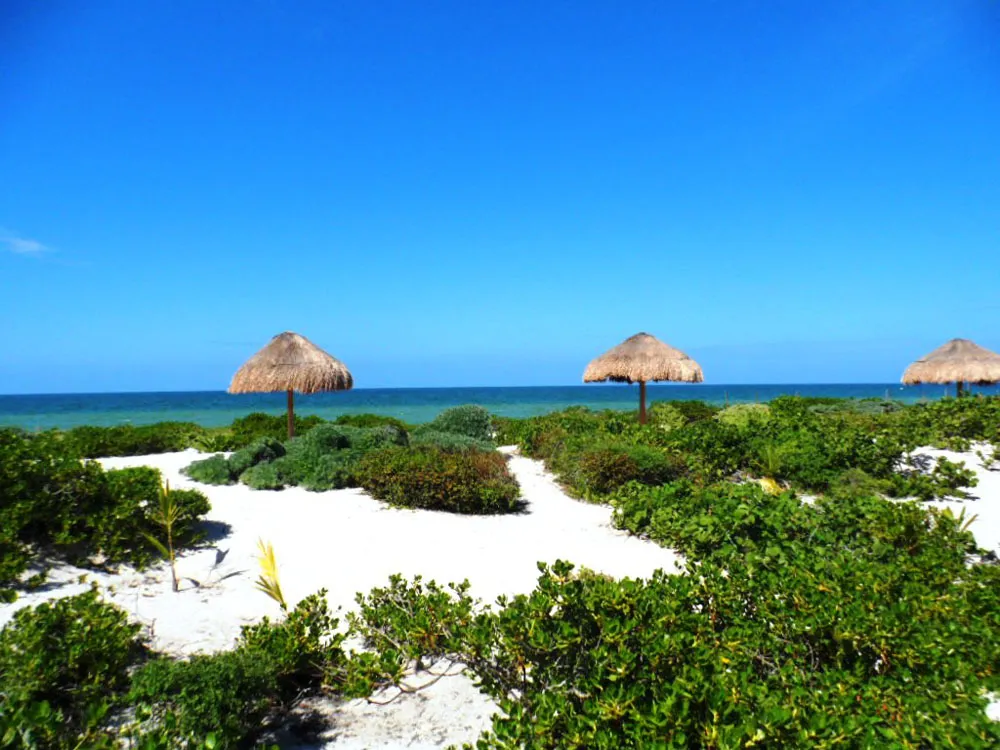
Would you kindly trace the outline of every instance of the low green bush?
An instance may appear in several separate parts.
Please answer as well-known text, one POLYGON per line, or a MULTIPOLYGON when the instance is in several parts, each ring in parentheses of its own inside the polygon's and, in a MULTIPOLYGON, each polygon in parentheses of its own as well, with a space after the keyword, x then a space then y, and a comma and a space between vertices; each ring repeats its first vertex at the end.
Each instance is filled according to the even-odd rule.
POLYGON ((428 430, 460 434, 471 438, 488 442, 492 442, 492 418, 490 414, 485 408, 475 405, 465 405, 446 409, 427 425, 428 430))
POLYGON ((672 403, 666 402, 654 402, 649 409, 647 416, 648 424, 652 427, 665 432, 669 432, 687 425, 689 421, 686 415, 672 403))
POLYGON ((327 679, 334 679, 342 671, 345 658, 341 645, 344 636, 336 632, 337 621, 330 616, 324 590, 303 600, 282 621, 273 623, 266 618, 256 625, 244 627, 235 650, 208 655, 199 655, 183 661, 159 659, 146 664, 133 677, 130 699, 156 723, 170 716, 173 726, 171 737, 176 746, 214 734, 218 748, 248 748, 270 724, 282 718, 296 699, 305 691, 318 688, 327 679))
POLYGON ((514 511, 518 505, 519 487, 508 469, 505 457, 498 452, 450 452, 428 447, 390 448, 368 453, 359 461, 358 476, 362 486, 374 497, 402 507, 411 507, 472 514, 504 513, 514 511))
POLYGON ((228 462, 229 471, 232 477, 238 478, 248 469, 259 464, 269 462, 286 454, 285 448, 281 441, 271 437, 264 437, 255 440, 246 446, 236 451, 229 457, 228 462))
POLYGON ((369 414, 346 414, 338 417, 334 420, 334 424, 366 428, 386 426, 393 426, 404 432, 408 432, 412 429, 410 425, 397 418, 383 415, 369 414))
MULTIPOLYGON (((280 441, 287 439, 287 414, 273 415, 259 412, 255 412, 244 417, 234 420, 229 429, 235 447, 243 447, 263 438, 269 438, 280 441)), ((326 421, 316 415, 305 415, 293 414, 295 436, 302 436, 315 427, 326 421)))
POLYGON ((273 463, 262 463, 249 468, 240 476, 240 481, 252 489, 261 490, 282 490, 288 483, 278 467, 273 463))
POLYGON ((699 400, 670 400, 668 401, 660 401, 654 402, 651 406, 651 412, 656 409, 668 406, 682 414, 688 424, 712 418, 718 413, 720 408, 699 400))
POLYGON ((359 481, 357 477, 358 465, 363 453, 353 450, 343 450, 334 453, 321 456, 310 466, 307 474, 296 483, 310 491, 324 491, 359 486, 359 481))
POLYGON ((926 501, 941 498, 967 498, 969 495, 964 488, 978 486, 978 480, 974 470, 966 468, 964 462, 953 462, 943 457, 937 459, 929 473, 914 469, 906 474, 894 474, 888 481, 884 490, 890 497, 911 498, 926 501))
POLYGON ((631 481, 646 485, 659 485, 678 479, 686 473, 686 465, 681 457, 661 449, 639 445, 611 445, 586 450, 579 455, 577 469, 564 474, 572 483, 571 489, 581 496, 595 499, 612 492, 631 481))
POLYGON ((481 440, 457 433, 451 432, 445 432, 429 429, 425 426, 410 432, 409 441, 410 446, 429 446, 452 452, 469 450, 490 451, 494 449, 494 445, 488 441, 481 440))
MULTIPOLYGON (((156 550, 145 534, 160 531, 152 517, 156 510, 162 480, 157 469, 141 467, 104 471, 96 461, 82 461, 69 452, 54 432, 28 436, 0 429, 0 518, 0 598, 9 601, 16 597, 16 588, 30 561, 39 554, 85 566, 94 565, 100 557, 102 565, 125 563, 142 566, 156 559, 156 550)), ((197 540, 200 518, 211 508, 204 495, 194 490, 178 490, 173 494, 182 511, 175 527, 175 542, 181 547, 197 540)))
POLYGON ((206 435, 206 430, 197 424, 185 422, 163 422, 149 425, 123 425, 107 427, 83 426, 73 428, 63 433, 62 438, 69 452, 83 458, 142 455, 181 451, 193 446, 206 435))
POLYGON ((735 404, 722 410, 715 415, 715 419, 725 424, 730 425, 742 430, 752 427, 762 427, 770 420, 770 409, 766 404, 750 403, 744 404, 735 404))
POLYGON ((226 485, 234 483, 235 479, 232 474, 228 458, 222 454, 216 454, 204 459, 197 460, 181 469, 181 473, 198 482, 213 485, 226 485))
POLYGON ((368 660, 373 684, 398 684, 405 662, 444 655, 468 665, 481 687, 501 708, 476 748, 761 747, 993 747, 1000 741, 1000 726, 985 716, 986 692, 999 686, 1000 566, 966 563, 972 540, 956 518, 874 498, 859 499, 851 506, 809 508, 790 496, 764 496, 756 487, 629 486, 629 493, 646 496, 652 513, 642 524, 691 556, 683 575, 656 572, 647 580, 615 580, 601 575, 577 575, 567 562, 545 568, 533 593, 499 600, 496 612, 469 601, 466 584, 447 591, 430 582, 395 580, 362 598, 351 628, 384 658, 368 660))
POLYGON ((129 683, 128 672, 144 655, 145 649, 139 634, 140 626, 129 622, 125 612, 104 602, 92 591, 19 610, 0 633, 0 727, 3 747, 111 747, 111 740, 103 728, 111 710, 120 706, 129 683))

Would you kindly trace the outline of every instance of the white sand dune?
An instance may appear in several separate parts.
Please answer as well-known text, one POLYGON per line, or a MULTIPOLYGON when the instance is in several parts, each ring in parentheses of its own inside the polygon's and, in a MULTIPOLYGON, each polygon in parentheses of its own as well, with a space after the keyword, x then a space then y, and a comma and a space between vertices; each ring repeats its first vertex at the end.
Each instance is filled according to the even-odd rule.
MULTIPOLYGON (((290 603, 325 587, 332 609, 351 610, 356 594, 385 584, 390 574, 418 575, 444 583, 469 579, 472 594, 488 603, 501 594, 525 593, 533 589, 538 575, 537 562, 564 559, 613 576, 646 577, 658 568, 676 571, 679 558, 671 551, 611 528, 609 508, 576 501, 565 495, 539 463, 513 454, 510 461, 528 507, 521 515, 479 517, 391 508, 356 489, 313 493, 293 487, 280 492, 254 491, 244 486, 215 487, 196 484, 180 474, 180 469, 200 456, 193 450, 179 453, 101 460, 105 467, 156 466, 174 487, 198 487, 212 500, 208 519, 229 529, 212 547, 185 554, 178 563, 179 573, 186 578, 180 593, 171 592, 169 572, 162 566, 144 573, 95 574, 64 566, 55 569, 45 590, 25 594, 14 604, 0 606, 0 627, 20 607, 83 591, 88 584, 76 580, 81 574, 98 583, 108 597, 150 628, 154 648, 179 655, 230 648, 243 624, 280 614, 276 604, 254 588, 258 538, 274 544, 285 594, 290 603)), ((477 691, 467 676, 447 677, 417 694, 403 696, 386 707, 360 700, 345 702, 319 700, 303 707, 323 716, 328 725, 319 742, 299 748, 395 748, 428 749, 473 741, 488 725, 496 705, 477 691)), ((985 471, 974 454, 927 450, 920 453, 964 461, 980 478, 971 500, 933 503, 977 516, 970 527, 981 546, 1000 554, 1000 471, 985 471)), ((1000 705, 994 703, 990 710, 1000 716, 1000 705)))
MULTIPOLYGON (((175 488, 197 487, 209 497, 213 508, 206 518, 229 529, 211 548, 183 554, 177 566, 184 579, 180 593, 171 592, 169 571, 163 565, 144 573, 96 574, 65 566, 54 569, 44 590, 23 595, 15 604, 0 607, 0 627, 21 607, 83 591, 88 585, 77 580, 81 574, 98 583, 108 597, 150 628, 153 648, 178 655, 230 648, 243 625, 280 613, 276 604, 254 588, 258 538, 274 544, 283 590, 290 603, 325 587, 332 608, 352 609, 356 594, 386 584, 391 574, 418 575, 444 583, 470 580, 472 595, 490 604, 499 595, 531 592, 539 574, 537 563, 564 559, 616 577, 645 577, 657 569, 675 570, 678 558, 673 552, 610 527, 610 508, 575 501, 564 494, 539 463, 516 455, 509 459, 527 505, 523 513, 503 516, 463 516, 449 513, 391 508, 356 489, 314 493, 293 487, 279 492, 254 491, 242 485, 217 487, 198 484, 181 475, 179 470, 201 455, 192 450, 178 453, 101 460, 104 467, 154 466, 175 488)), ((448 677, 419 694, 407 695, 386 707, 355 700, 341 706, 321 702, 315 708, 330 717, 329 748, 435 748, 473 740, 487 727, 495 706, 475 689, 467 676, 448 677)))

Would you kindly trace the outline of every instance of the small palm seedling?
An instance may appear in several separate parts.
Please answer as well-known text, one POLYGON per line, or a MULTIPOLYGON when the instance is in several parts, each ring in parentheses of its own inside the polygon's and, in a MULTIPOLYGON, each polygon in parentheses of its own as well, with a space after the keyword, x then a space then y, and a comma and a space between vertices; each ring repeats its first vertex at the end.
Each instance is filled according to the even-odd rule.
POLYGON ((287 612, 287 605, 280 584, 275 554, 271 543, 265 543, 259 538, 258 543, 259 554, 258 559, 261 571, 256 583, 256 587, 280 605, 283 612, 287 612))
POLYGON ((145 532, 146 537, 170 563, 172 578, 172 588, 175 593, 179 590, 179 580, 177 575, 175 553, 173 542, 173 529, 180 515, 180 507, 175 501, 170 490, 168 480, 160 492, 157 506, 150 519, 165 530, 166 544, 150 534, 145 532))

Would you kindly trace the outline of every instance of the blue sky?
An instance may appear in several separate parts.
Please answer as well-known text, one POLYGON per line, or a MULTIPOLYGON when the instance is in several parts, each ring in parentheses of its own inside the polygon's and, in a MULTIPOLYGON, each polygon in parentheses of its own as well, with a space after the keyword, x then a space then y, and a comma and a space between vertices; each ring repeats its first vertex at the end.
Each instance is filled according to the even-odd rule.
POLYGON ((73 3, 6 0, 0 17, 0 393, 223 389, 238 365, 280 330, 297 330, 349 364, 359 387, 576 384, 587 361, 636 331, 647 330, 698 358, 710 383, 891 382, 916 357, 957 335, 1000 350, 1000 4, 991 0, 788 2, 326 2, 165 0, 73 3))

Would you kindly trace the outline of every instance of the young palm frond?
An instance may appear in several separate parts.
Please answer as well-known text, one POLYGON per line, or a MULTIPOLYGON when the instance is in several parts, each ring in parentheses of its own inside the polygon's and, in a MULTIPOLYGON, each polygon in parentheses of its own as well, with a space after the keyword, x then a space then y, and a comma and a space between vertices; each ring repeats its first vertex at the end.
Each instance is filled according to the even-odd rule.
POLYGON ((166 544, 149 533, 143 533, 150 542, 170 563, 172 578, 172 588, 175 593, 179 590, 179 580, 177 575, 175 553, 173 542, 173 528, 180 516, 180 509, 173 497, 167 480, 160 491, 157 507, 150 517, 152 521, 164 529, 166 537, 166 544))
POLYGON ((265 544, 263 540, 259 538, 258 543, 259 554, 258 559, 261 572, 255 584, 257 588, 279 604, 283 612, 288 610, 280 584, 277 564, 273 547, 270 542, 265 544))

